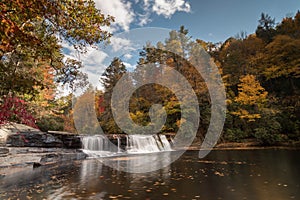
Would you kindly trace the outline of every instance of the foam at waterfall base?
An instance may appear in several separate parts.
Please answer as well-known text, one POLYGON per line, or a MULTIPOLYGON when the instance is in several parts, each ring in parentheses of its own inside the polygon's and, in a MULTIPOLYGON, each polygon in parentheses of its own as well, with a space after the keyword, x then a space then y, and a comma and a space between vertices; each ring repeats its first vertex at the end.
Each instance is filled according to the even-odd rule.
POLYGON ((119 152, 103 151, 96 151, 83 149, 82 151, 89 156, 87 157, 90 158, 97 158, 108 157, 112 157, 125 155, 127 154, 123 152, 119 152))

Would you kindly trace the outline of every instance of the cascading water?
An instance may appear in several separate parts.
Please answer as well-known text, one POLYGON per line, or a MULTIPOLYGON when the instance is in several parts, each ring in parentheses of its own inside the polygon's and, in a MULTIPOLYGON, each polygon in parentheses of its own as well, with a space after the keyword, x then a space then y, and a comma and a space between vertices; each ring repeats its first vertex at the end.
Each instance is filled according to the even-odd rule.
POLYGON ((150 153, 168 151, 172 151, 171 146, 165 135, 132 135, 126 136, 126 145, 125 149, 121 149, 121 138, 116 135, 116 140, 117 144, 111 143, 109 139, 102 135, 96 135, 92 136, 82 136, 83 151, 91 157, 103 157, 120 155, 150 153))
POLYGON ((121 142, 119 137, 117 137, 117 143, 118 149, 118 153, 121 153, 122 151, 121 147, 119 146, 121 146, 121 142))
POLYGON ((170 144, 166 138, 166 136, 164 135, 158 135, 160 136, 154 135, 130 135, 129 137, 128 135, 129 144, 127 144, 127 149, 126 149, 128 153, 147 153, 165 151, 170 151, 172 150, 170 144))
POLYGON ((109 151, 108 139, 105 137, 101 135, 97 135, 93 136, 86 136, 82 137, 82 139, 83 149, 93 151, 109 151))
POLYGON ((96 135, 92 136, 83 136, 81 139, 83 147, 83 152, 90 156, 91 157, 103 157, 112 156, 119 152, 119 151, 115 146, 115 145, 110 142, 108 138, 103 135, 96 135))

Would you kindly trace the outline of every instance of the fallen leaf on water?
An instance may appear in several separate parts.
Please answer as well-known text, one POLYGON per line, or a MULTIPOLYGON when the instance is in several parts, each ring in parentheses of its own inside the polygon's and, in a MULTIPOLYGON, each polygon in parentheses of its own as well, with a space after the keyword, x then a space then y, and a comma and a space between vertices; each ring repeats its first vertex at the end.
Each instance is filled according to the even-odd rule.
POLYGON ((220 176, 222 176, 223 178, 224 174, 223 173, 216 171, 215 170, 214 174, 220 176))

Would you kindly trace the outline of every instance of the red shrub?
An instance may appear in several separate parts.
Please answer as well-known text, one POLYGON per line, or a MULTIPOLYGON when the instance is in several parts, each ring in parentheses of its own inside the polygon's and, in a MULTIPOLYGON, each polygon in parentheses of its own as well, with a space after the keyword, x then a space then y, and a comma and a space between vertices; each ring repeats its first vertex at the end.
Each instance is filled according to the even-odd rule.
POLYGON ((23 100, 17 97, 11 96, 7 96, 2 99, 3 103, 0 103, 0 125, 11 122, 21 123, 32 127, 37 128, 36 124, 35 123, 35 118, 28 112, 26 102, 23 100))

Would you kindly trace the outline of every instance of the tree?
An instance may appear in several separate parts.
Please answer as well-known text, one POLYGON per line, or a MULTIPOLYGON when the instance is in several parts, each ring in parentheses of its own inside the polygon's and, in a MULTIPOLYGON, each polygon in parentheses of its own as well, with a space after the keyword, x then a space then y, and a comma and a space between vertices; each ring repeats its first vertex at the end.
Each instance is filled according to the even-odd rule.
POLYGON ((40 85, 46 87, 46 85, 40 77, 39 70, 47 65, 53 69, 48 72, 53 73, 57 76, 63 76, 63 78, 56 79, 64 83, 74 81, 74 76, 80 74, 78 63, 71 61, 63 62, 62 46, 58 43, 62 41, 66 41, 73 45, 79 52, 84 52, 86 47, 108 39, 111 34, 101 28, 104 26, 109 26, 113 18, 110 16, 105 17, 100 11, 96 9, 94 1, 90 0, 63 1, 37 0, 30 1, 24 0, 13 0, 0 3, 1 12, 0 15, 0 38, 1 42, 0 49, 0 81, 6 84, 0 85, 0 91, 2 95, 11 92, 15 93, 17 92, 22 94, 34 91, 34 85, 40 85))
POLYGON ((75 99, 73 109, 73 117, 75 122, 76 128, 79 134, 99 134, 99 124, 96 115, 95 103, 96 103, 94 96, 94 88, 90 85, 84 93, 75 99))
POLYGON ((100 116, 100 123, 105 132, 110 133, 122 133, 122 132, 118 127, 115 122, 112 114, 111 101, 112 94, 114 86, 116 85, 118 81, 126 72, 127 71, 125 66, 119 58, 114 58, 111 63, 105 70, 100 79, 100 80, 103 85, 104 89, 104 93, 103 97, 104 97, 103 105, 105 109, 101 115, 100 116))
POLYGON ((284 18, 280 24, 276 27, 276 34, 279 35, 287 35, 291 37, 292 38, 296 39, 300 39, 300 12, 298 9, 298 11, 294 18, 290 17, 284 18))
POLYGON ((275 24, 275 18, 271 18, 268 14, 262 13, 260 18, 258 28, 257 26, 256 33, 257 37, 261 38, 261 39, 267 43, 271 42, 275 33, 275 28, 274 30, 275 24))
POLYGON ((300 78, 300 39, 293 39, 286 35, 278 35, 270 44, 266 46, 266 50, 264 59, 263 63, 265 64, 265 69, 263 72, 266 78, 269 79, 280 77, 284 77, 286 78, 291 77, 300 78))
POLYGON ((233 114, 238 115, 241 119, 246 119, 250 122, 255 120, 261 118, 261 113, 260 115, 261 110, 266 102, 267 102, 267 94, 268 94, 265 90, 256 79, 254 75, 246 75, 241 78, 240 79, 240 83, 238 86, 239 93, 235 100, 239 105, 239 109, 237 112, 233 112, 233 114))
POLYGON ((102 28, 108 26, 113 21, 113 17, 109 16, 105 16, 96 8, 93 0, 77 0, 73 1, 65 0, 60 1, 42 0, 35 0, 31 1, 23 0, 11 0, 9 1, 0 2, 0 83, 1 81, 0 89, 1 101, 2 96, 17 96, 30 101, 28 105, 32 106, 29 110, 37 115, 37 119, 41 118, 47 109, 52 98, 56 86, 55 82, 72 85, 77 80, 85 81, 86 77, 80 70, 83 66, 80 61, 73 59, 65 59, 63 54, 62 41, 71 44, 78 52, 82 53, 86 52, 87 47, 97 44, 106 40, 112 35, 102 28))

